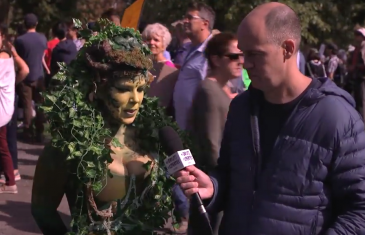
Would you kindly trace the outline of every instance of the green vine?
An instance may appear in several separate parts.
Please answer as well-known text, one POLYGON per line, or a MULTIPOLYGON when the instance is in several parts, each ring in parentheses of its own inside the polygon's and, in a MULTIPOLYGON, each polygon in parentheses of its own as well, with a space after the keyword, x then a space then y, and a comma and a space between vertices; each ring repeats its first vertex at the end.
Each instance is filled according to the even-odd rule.
MULTIPOLYGON (((111 162, 110 149, 105 147, 105 140, 112 137, 112 131, 106 127, 106 122, 96 104, 89 101, 87 96, 92 88, 94 73, 87 65, 85 57, 85 50, 94 43, 118 36, 122 38, 133 38, 134 42, 129 40, 123 50, 131 50, 136 43, 143 45, 141 51, 146 56, 150 55, 150 51, 143 43, 140 33, 134 29, 118 27, 106 20, 100 20, 97 25, 98 35, 92 35, 91 31, 82 28, 80 20, 75 20, 75 25, 80 28, 81 35, 87 41, 76 58, 68 67, 60 63, 60 70, 54 78, 55 84, 52 89, 44 94, 45 100, 42 108, 48 117, 52 138, 52 146, 56 148, 62 153, 67 155, 70 165, 70 169, 75 169, 75 182, 79 187, 77 206, 72 215, 73 219, 71 226, 73 230, 72 234, 121 234, 125 235, 146 234, 153 234, 154 229, 163 227, 170 215, 173 205, 171 197, 171 190, 174 184, 174 179, 168 177, 164 168, 163 161, 167 156, 162 150, 158 134, 159 129, 165 126, 171 126, 179 133, 187 149, 192 144, 188 135, 179 130, 175 122, 165 114, 165 110, 159 106, 157 98, 145 97, 136 119, 132 125, 136 128, 138 141, 142 150, 151 153, 157 153, 158 157, 149 177, 145 181, 146 189, 142 196, 135 192, 129 197, 120 199, 124 207, 119 212, 115 213, 109 225, 93 223, 88 216, 85 204, 89 203, 86 199, 86 186, 90 185, 93 191, 98 192, 102 190, 103 182, 108 173, 107 164, 111 162)), ((121 143, 113 138, 112 144, 117 146, 121 143)), ((144 165, 146 169, 151 169, 151 162, 144 165)), ((98 218, 94 213, 92 218, 98 218)))

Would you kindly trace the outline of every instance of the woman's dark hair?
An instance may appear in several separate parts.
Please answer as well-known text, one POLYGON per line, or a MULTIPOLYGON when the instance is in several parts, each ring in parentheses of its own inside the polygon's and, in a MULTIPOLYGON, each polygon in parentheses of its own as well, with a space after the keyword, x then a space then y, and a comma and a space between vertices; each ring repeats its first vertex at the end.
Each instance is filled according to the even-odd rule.
POLYGON ((68 27, 67 23, 63 22, 58 22, 54 27, 54 34, 57 38, 61 40, 65 38, 67 34, 68 30, 69 27, 68 27))
POLYGON ((70 19, 65 22, 65 23, 67 26, 69 28, 73 30, 78 30, 75 26, 73 20, 74 19, 70 19))
POLYGON ((0 27, 0 31, 1 35, 7 35, 8 33, 8 29, 7 25, 3 24, 1 24, 0 27))
POLYGON ((216 68, 211 59, 212 56, 219 56, 219 57, 223 56, 227 53, 229 45, 232 41, 236 41, 237 39, 236 35, 232 33, 221 33, 212 37, 207 44, 205 51, 205 57, 207 58, 208 64, 212 69, 216 68))
POLYGON ((5 52, 9 54, 11 57, 12 53, 12 50, 11 45, 7 39, 8 39, 8 27, 6 25, 2 24, 1 26, 0 24, 0 34, 2 37, 2 42, 0 44, 0 52, 5 52))
POLYGON ((336 44, 332 43, 327 43, 326 45, 326 49, 327 47, 330 51, 331 49, 331 54, 333 55, 337 55, 338 51, 338 48, 336 44))
POLYGON ((317 49, 313 48, 311 48, 308 54, 307 61, 316 60, 320 60, 321 58, 319 53, 317 49))

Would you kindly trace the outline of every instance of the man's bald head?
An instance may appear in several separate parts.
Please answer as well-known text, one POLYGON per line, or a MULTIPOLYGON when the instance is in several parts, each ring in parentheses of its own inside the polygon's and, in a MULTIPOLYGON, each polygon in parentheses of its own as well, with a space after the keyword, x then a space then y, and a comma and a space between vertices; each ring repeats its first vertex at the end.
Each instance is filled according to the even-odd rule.
POLYGON ((268 41, 275 44, 279 46, 287 39, 292 39, 295 43, 296 52, 298 51, 301 39, 301 26, 299 18, 293 9, 283 4, 271 4, 273 5, 266 15, 265 20, 265 26, 267 34, 268 41))
POLYGON ((244 67, 248 72, 251 80, 254 87, 263 91, 268 91, 273 88, 277 87, 292 76, 299 73, 297 62, 297 53, 299 48, 301 37, 301 31, 300 20, 294 11, 289 7, 281 3, 275 2, 270 2, 259 6, 254 9, 244 18, 239 27, 237 32, 238 38, 238 46, 245 55, 244 67))

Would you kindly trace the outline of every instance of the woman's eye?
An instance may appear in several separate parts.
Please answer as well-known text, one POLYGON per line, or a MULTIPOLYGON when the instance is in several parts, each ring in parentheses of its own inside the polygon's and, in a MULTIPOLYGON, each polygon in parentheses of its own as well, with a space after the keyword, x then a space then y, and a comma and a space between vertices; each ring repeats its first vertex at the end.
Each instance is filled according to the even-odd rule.
POLYGON ((129 90, 126 88, 116 88, 118 91, 124 93, 124 92, 128 92, 129 90))
POLYGON ((143 87, 139 88, 137 90, 139 93, 144 92, 145 88, 143 87))

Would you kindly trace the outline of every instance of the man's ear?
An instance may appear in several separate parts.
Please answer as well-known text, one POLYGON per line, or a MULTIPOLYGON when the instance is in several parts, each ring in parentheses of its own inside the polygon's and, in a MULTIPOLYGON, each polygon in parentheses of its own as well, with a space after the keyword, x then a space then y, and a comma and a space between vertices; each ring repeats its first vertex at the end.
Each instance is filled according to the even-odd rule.
POLYGON ((214 55, 210 57, 210 59, 212 63, 212 65, 213 63, 215 67, 220 67, 220 60, 219 62, 220 57, 216 55, 214 55))
POLYGON ((284 58, 287 59, 291 58, 293 55, 296 49, 295 46, 295 42, 291 39, 287 39, 289 40, 285 40, 282 45, 284 58))

